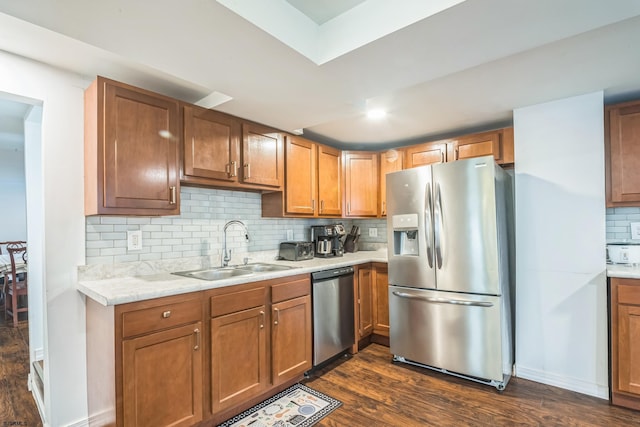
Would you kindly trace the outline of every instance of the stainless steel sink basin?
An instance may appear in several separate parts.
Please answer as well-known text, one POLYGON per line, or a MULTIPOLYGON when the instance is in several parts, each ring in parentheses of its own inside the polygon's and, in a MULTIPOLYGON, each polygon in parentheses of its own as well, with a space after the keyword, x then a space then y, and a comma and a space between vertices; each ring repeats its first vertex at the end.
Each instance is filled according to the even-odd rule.
POLYGON ((215 269, 195 270, 191 271, 175 272, 173 274, 205 280, 213 281, 216 280, 220 280, 238 276, 243 276, 253 274, 253 272, 248 270, 243 270, 235 268, 219 268, 215 269))
POLYGON ((265 272, 282 271, 292 269, 293 267, 266 263, 254 263, 250 264, 240 265, 237 266, 195 270, 176 272, 171 274, 211 281, 226 279, 233 277, 250 275, 254 273, 265 272))
POLYGON ((248 264, 236 266, 235 268, 243 270, 247 270, 253 272, 265 272, 280 271, 289 270, 295 267, 265 263, 251 263, 253 264, 248 264))

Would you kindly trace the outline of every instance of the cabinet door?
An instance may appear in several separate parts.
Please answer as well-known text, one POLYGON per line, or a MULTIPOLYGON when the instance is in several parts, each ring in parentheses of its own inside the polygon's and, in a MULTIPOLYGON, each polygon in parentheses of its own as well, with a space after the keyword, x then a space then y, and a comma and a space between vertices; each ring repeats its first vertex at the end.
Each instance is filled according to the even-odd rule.
POLYGON ((496 131, 472 135, 459 138, 455 141, 448 143, 449 157, 452 160, 457 160, 478 157, 488 155, 493 155, 496 160, 501 159, 500 140, 500 133, 496 131))
POLYGON ((282 134, 275 130, 261 125, 250 123, 243 123, 242 168, 242 181, 247 184, 251 184, 277 190, 282 189, 284 178, 284 147, 282 134))
POLYGON ((342 156, 341 151, 327 146, 318 145, 317 152, 317 157, 318 195, 319 205, 318 210, 319 216, 342 216, 342 156))
POLYGON ((179 187, 178 102, 169 98, 154 96, 148 92, 104 82, 104 138, 103 142, 104 158, 104 169, 102 179, 98 180, 98 185, 104 192, 103 208, 115 208, 114 210, 100 209, 98 213, 141 213, 166 215, 179 213, 179 187))
POLYGON ((272 376, 273 386, 300 376, 312 367, 312 342, 311 297, 307 295, 282 302, 272 305, 272 376))
POLYGON ((214 185, 217 181, 230 182, 236 182, 238 170, 241 128, 241 124, 238 119, 219 112, 194 106, 184 106, 183 110, 184 118, 184 175, 187 182, 191 178, 203 178, 214 185))
POLYGON ((190 426, 202 420, 202 375, 201 322, 187 325, 123 341, 123 359, 122 363, 123 381, 123 418, 125 426, 190 426))
POLYGON ((608 108, 608 123, 607 202, 607 206, 636 206, 640 200, 640 102, 634 102, 608 108))
POLYGON ((301 138, 286 136, 286 158, 285 162, 286 170, 286 184, 285 186, 286 198, 285 206, 287 214, 293 214, 314 215, 316 211, 316 144, 301 138))
POLYGON ((389 337, 389 313, 388 290, 388 269, 386 264, 379 264, 377 263, 373 265, 373 275, 372 279, 374 295, 373 296, 374 306, 373 319, 373 333, 389 337))
POLYGON ((265 390, 269 381, 269 374, 267 366, 266 317, 264 305, 256 308, 216 317, 211 320, 211 378, 212 396, 211 411, 215 413, 246 401, 265 390))
POLYGON ((446 153, 447 147, 446 142, 438 141, 411 146, 406 148, 405 153, 405 167, 410 168, 438 163, 442 163, 446 161, 446 153))
POLYGON ((391 149, 380 154, 380 180, 379 184, 380 192, 380 216, 386 216, 386 174, 392 172, 398 171, 403 169, 403 153, 400 151, 391 149))
POLYGON ((640 306, 633 306, 618 304, 618 349, 618 390, 637 395, 640 399, 640 306))
POLYGON ((345 185, 346 217, 373 217, 377 216, 378 208, 378 167, 377 154, 369 152, 345 152, 345 185))
POLYGON ((372 283, 371 270, 370 266, 358 268, 358 307, 359 323, 358 321, 359 339, 360 339, 369 335, 373 332, 373 317, 372 296, 373 298, 372 283))

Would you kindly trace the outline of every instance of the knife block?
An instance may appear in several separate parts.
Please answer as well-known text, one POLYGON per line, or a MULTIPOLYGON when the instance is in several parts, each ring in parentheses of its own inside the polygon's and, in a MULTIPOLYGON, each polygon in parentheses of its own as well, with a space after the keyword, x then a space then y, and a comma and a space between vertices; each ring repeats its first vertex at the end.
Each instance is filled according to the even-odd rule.
POLYGON ((359 235, 354 235, 350 234, 346 236, 344 244, 344 251, 349 253, 353 253, 358 251, 358 245, 359 235))

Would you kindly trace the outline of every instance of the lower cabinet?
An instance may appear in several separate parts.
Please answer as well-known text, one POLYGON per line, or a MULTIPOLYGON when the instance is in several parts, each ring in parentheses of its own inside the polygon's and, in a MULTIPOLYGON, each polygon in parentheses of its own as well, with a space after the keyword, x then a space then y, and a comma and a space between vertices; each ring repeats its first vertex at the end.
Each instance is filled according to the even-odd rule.
POLYGON ((628 279, 610 278, 610 297, 611 305, 610 309, 611 369, 611 400, 614 405, 640 410, 640 279, 628 279))
POLYGON ((89 414, 92 425, 139 426, 191 426, 201 423, 215 425, 299 380, 312 365, 312 339, 310 278, 307 274, 294 276, 114 306, 104 306, 87 297, 87 369, 89 414))
POLYGON ((374 262, 357 266, 356 283, 356 289, 357 295, 356 304, 358 341, 364 338, 371 337, 371 341, 383 344, 388 345, 389 329, 388 276, 387 264, 374 262))

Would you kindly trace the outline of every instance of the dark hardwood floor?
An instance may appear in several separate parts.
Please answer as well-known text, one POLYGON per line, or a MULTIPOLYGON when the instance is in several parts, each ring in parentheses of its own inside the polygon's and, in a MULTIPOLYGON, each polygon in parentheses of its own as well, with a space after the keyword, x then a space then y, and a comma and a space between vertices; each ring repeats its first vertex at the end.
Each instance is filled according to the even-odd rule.
POLYGON ((4 306, 0 304, 0 427, 11 426, 27 426, 32 427, 43 426, 32 395, 27 386, 29 367, 28 326, 26 322, 20 324, 14 329, 10 320, 5 320, 4 313, 4 306))
POLYGON ((420 368, 390 362, 391 356, 387 347, 371 344, 356 355, 339 360, 303 383, 340 401, 344 404, 316 425, 321 426, 546 426, 640 426, 640 412, 612 406, 605 400, 522 379, 512 378, 504 392, 498 392, 495 388, 420 368))

